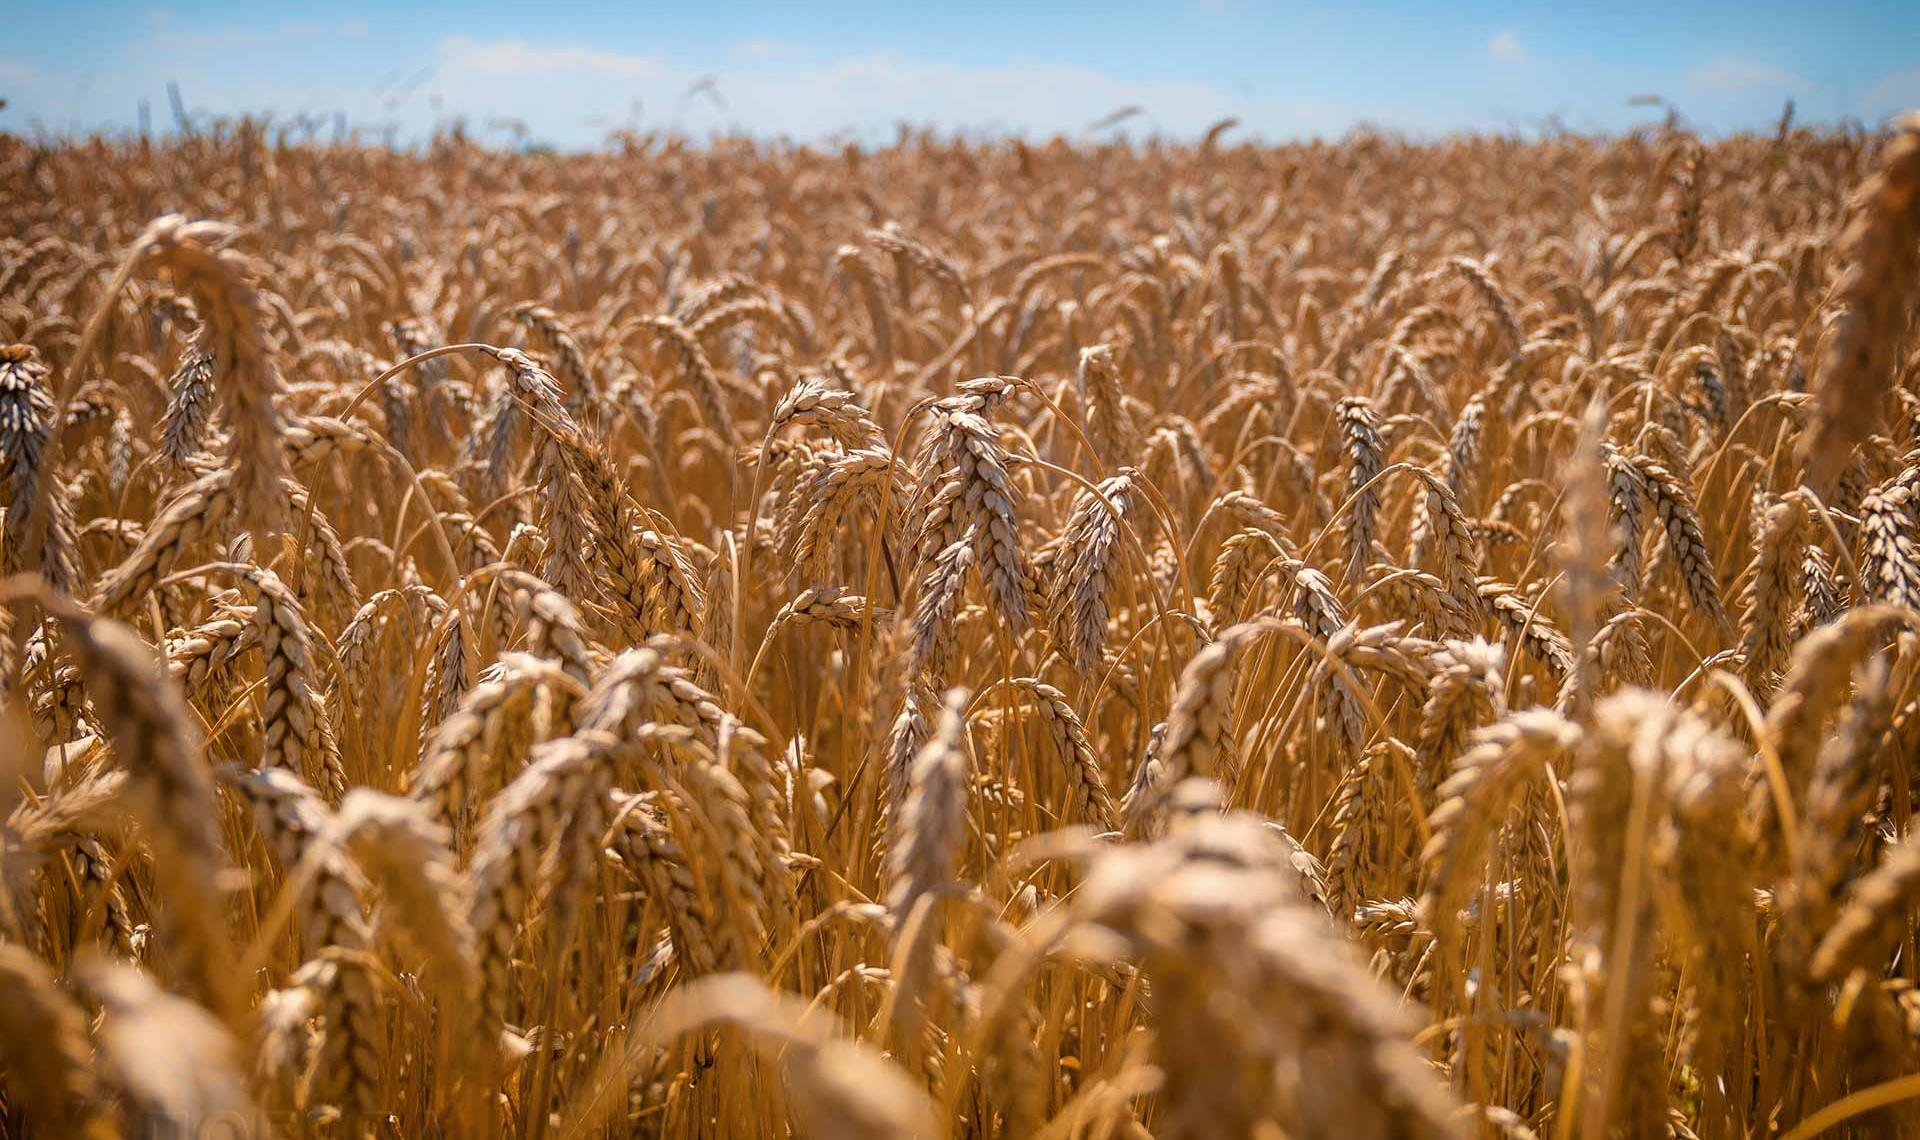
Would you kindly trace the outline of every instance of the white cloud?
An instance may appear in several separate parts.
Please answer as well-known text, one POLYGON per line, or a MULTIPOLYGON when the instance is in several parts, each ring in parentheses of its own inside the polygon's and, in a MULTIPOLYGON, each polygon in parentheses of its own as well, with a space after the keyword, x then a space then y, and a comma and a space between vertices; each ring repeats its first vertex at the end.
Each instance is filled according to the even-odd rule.
POLYGON ((335 120, 401 139, 418 139, 449 118, 464 119, 484 139, 509 119, 523 126, 527 137, 564 146, 594 146, 614 124, 693 134, 737 130, 809 140, 849 137, 870 142, 891 140, 898 124, 930 125, 949 131, 1077 135, 1118 108, 1137 104, 1145 110, 1116 131, 1195 138, 1215 121, 1238 116, 1248 135, 1272 139, 1340 135, 1358 122, 1429 133, 1478 125, 1440 110, 1371 96, 1283 98, 1209 78, 1155 78, 1043 58, 1011 57, 988 64, 959 63, 889 51, 835 54, 830 47, 746 38, 722 48, 718 57, 687 62, 646 51, 622 51, 584 40, 447 36, 417 54, 352 41, 366 29, 346 23, 192 27, 162 13, 108 54, 115 66, 72 72, 0 63, 11 106, 0 112, 0 130, 37 126, 54 131, 126 130, 144 102, 165 127, 169 82, 177 80, 189 111, 214 115, 256 113, 335 120), (719 99, 689 95, 709 77, 719 99))
POLYGON ((783 61, 804 58, 810 53, 805 46, 784 40, 766 37, 757 37, 741 41, 732 46, 729 54, 738 59, 758 62, 783 61))
POLYGON ((33 66, 23 61, 4 59, 0 59, 0 81, 20 83, 29 83, 38 79, 39 73, 33 66))
POLYGON ((1721 58, 1693 69, 1685 78, 1689 87, 1706 93, 1726 95, 1806 89, 1810 86, 1804 78, 1783 68, 1735 58, 1721 58))
MULTIPOLYGON (((540 76, 564 76, 574 80, 591 78, 646 81, 662 78, 669 70, 661 59, 575 45, 535 45, 522 40, 476 41, 463 37, 450 37, 439 42, 441 61, 438 75, 443 78, 483 77, 489 79, 540 76)), ((517 90, 516 95, 524 96, 531 93, 517 90)))
POLYGON ((985 66, 950 63, 885 52, 829 58, 778 43, 746 41, 729 50, 730 64, 711 70, 685 67, 656 56, 622 53, 567 43, 537 44, 521 40, 481 42, 462 37, 439 41, 434 79, 425 87, 448 111, 482 121, 494 115, 522 119, 535 136, 570 143, 594 142, 580 127, 605 124, 637 100, 647 111, 639 126, 701 132, 738 126, 758 133, 816 138, 847 130, 866 138, 889 138, 896 122, 933 123, 949 129, 1076 133, 1120 107, 1139 104, 1146 113, 1126 126, 1133 131, 1195 136, 1220 119, 1239 115, 1251 130, 1277 136, 1338 133, 1365 117, 1415 129, 1430 127, 1419 108, 1251 99, 1202 80, 1141 79, 1077 65, 1020 58, 985 66), (686 94, 709 76, 725 105, 686 94), (514 77, 565 75, 565 83, 514 83, 514 77))
POLYGON ((1487 51, 1495 59, 1508 62, 1519 62, 1527 59, 1527 52, 1516 31, 1509 29, 1498 32, 1488 42, 1487 51))
POLYGON ((237 52, 270 48, 313 46, 335 39, 362 40, 370 36, 370 24, 364 20, 324 21, 308 20, 286 21, 258 28, 222 27, 180 22, 171 11, 161 10, 150 14, 148 36, 134 47, 137 53, 155 59, 174 53, 237 52))

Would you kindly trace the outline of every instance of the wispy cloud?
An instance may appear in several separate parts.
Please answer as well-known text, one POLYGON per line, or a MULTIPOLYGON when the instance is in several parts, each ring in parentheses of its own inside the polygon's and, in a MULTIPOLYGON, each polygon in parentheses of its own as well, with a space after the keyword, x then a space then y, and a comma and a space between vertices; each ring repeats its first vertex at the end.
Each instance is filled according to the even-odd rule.
POLYGON ((615 123, 700 133, 735 129, 814 140, 844 135, 883 140, 902 122, 962 131, 1077 134, 1117 108, 1136 104, 1145 110, 1123 130, 1194 137, 1219 120, 1238 116, 1248 132, 1274 138, 1339 135, 1360 121, 1431 133, 1473 124, 1443 120, 1431 109, 1380 98, 1283 98, 1207 78, 1154 77, 1038 56, 972 64, 889 50, 837 54, 820 44, 747 38, 720 47, 718 57, 695 61, 568 38, 446 36, 400 65, 352 41, 360 27, 340 22, 188 27, 162 13, 110 51, 118 67, 80 71, 50 68, 16 54, 0 61, 10 103, 0 127, 34 125, 55 131, 124 128, 141 102, 163 107, 168 83, 178 80, 190 111, 214 114, 265 113, 283 117, 320 115, 416 138, 450 117, 481 125, 512 122, 536 138, 562 145, 593 145, 615 123), (716 98, 689 96, 709 79, 716 98))
MULTIPOLYGON (((662 58, 623 53, 576 45, 538 45, 522 40, 477 41, 464 37, 450 37, 439 42, 440 76, 446 77, 498 79, 515 77, 566 76, 577 81, 584 78, 649 81, 664 78, 670 70, 662 58)), ((517 90, 514 94, 522 97, 531 93, 517 90)))
POLYGON ((1415 130, 1440 125, 1421 122, 1419 108, 1255 99, 1200 80, 1144 79, 1074 64, 1024 58, 986 65, 951 63, 884 51, 830 58, 786 43, 746 40, 728 50, 734 65, 697 71, 653 55, 629 54, 576 44, 452 37, 436 44, 436 68, 429 88, 452 113, 515 116, 537 134, 575 138, 580 124, 606 122, 607 111, 638 103, 652 111, 641 124, 695 130, 740 125, 759 132, 816 138, 839 130, 885 134, 896 122, 933 123, 957 129, 1074 133, 1120 107, 1137 104, 1146 110, 1135 127, 1189 136, 1228 116, 1241 116, 1250 129, 1275 135, 1336 134, 1360 119, 1387 121, 1415 130), (710 78, 721 100, 685 98, 692 86, 710 78), (565 83, 513 83, 514 78, 566 76, 565 83))
POLYGON ((157 55, 170 52, 196 53, 243 50, 311 44, 316 46, 330 40, 364 40, 370 35, 370 25, 363 19, 330 21, 312 20, 285 21, 259 28, 205 25, 180 21, 171 11, 161 10, 150 14, 150 32, 138 46, 139 52, 157 55))
POLYGON ((1804 78, 1787 69, 1762 63, 1735 58, 1720 58, 1691 70, 1686 77, 1687 86, 1695 90, 1713 94, 1728 95, 1807 89, 1811 86, 1804 78))
POLYGON ((805 45, 775 38, 757 37, 738 42, 730 48, 729 55, 735 58, 758 62, 794 60, 808 57, 811 53, 805 45))
MULTIPOLYGON (((1121 106, 1145 109, 1118 129, 1195 138, 1215 121, 1237 116, 1248 134, 1271 139, 1337 135, 1365 122, 1421 134, 1526 123, 1560 99, 1572 117, 1588 114, 1598 130, 1621 125, 1614 89, 1670 91, 1702 122, 1723 130, 1771 120, 1782 97, 1794 97, 1810 113, 1855 114, 1874 122, 1899 105, 1920 102, 1920 68, 1886 73, 1845 95, 1760 59, 1696 57, 1692 70, 1598 64, 1570 71, 1565 92, 1536 82, 1550 30, 1517 26, 1482 30, 1474 77, 1444 98, 1405 82, 1334 91, 1325 84, 1253 79, 1227 71, 1161 74, 1102 55, 1070 61, 1036 40, 1030 54, 983 61, 950 59, 938 45, 858 50, 803 36, 722 40, 698 52, 669 54, 640 42, 586 39, 563 31, 452 34, 426 45, 393 42, 356 19, 286 19, 265 11, 257 21, 198 25, 160 12, 82 59, 45 55, 10 44, 0 59, 1 129, 126 129, 141 104, 165 108, 168 84, 177 80, 189 111, 220 115, 322 116, 406 138, 419 138, 450 117, 481 125, 513 119, 532 137, 564 146, 595 144, 616 123, 697 133, 734 129, 813 140, 843 136, 884 140, 901 121, 958 131, 1077 135, 1121 106), (708 78, 719 98, 690 96, 708 78)), ((1183 0, 1195 17, 1206 0, 1183 0)))

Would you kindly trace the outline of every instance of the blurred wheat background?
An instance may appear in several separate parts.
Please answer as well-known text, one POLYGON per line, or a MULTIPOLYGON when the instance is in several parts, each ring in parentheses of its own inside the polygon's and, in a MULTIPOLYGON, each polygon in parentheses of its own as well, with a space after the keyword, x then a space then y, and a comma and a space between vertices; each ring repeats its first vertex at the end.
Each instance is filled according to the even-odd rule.
POLYGON ((638 135, 577 155, 506 154, 446 133, 416 151, 312 143, 242 120, 174 138, 0 143, 0 426, 5 712, 0 751, 0 1136, 1560 1137, 1898 1135, 1920 1130, 1919 845, 1920 634, 1920 118, 1873 131, 1796 127, 1704 140, 1677 123, 1624 135, 1235 145, 1225 122, 1197 143, 958 141, 916 132, 876 149, 638 135))

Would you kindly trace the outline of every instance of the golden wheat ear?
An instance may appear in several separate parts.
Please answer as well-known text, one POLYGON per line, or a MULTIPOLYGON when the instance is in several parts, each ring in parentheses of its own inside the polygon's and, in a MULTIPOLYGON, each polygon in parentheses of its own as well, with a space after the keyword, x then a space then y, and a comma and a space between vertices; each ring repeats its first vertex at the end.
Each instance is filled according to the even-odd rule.
POLYGON ((182 118, 173 134, 1 139, 0 279, 0 1140, 230 1133, 308 1139, 714 1137, 1092 1140, 1920 1136, 1920 839, 1920 508, 1920 116, 1704 135, 1655 98, 1666 119, 1619 134, 1559 130, 1281 143, 1133 105, 1099 125, 1158 123, 1150 139, 1017 139, 906 128, 882 145, 627 129, 582 151, 492 146, 453 122, 414 147, 304 119, 182 118))

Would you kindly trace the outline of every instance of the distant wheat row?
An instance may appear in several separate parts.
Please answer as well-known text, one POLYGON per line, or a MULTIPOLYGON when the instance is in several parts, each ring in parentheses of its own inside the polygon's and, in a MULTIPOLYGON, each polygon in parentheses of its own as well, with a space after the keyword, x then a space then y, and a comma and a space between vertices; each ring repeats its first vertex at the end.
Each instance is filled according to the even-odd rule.
POLYGON ((296 146, 251 123, 164 143, 0 140, 0 819, 0 1137, 543 1137, 1552 1138, 1920 1135, 1920 335, 1920 117, 1873 135, 1796 129, 1705 143, 1672 127, 1629 137, 1227 148, 903 141, 868 152, 638 138, 591 156, 509 156, 444 138, 422 153, 296 146))

